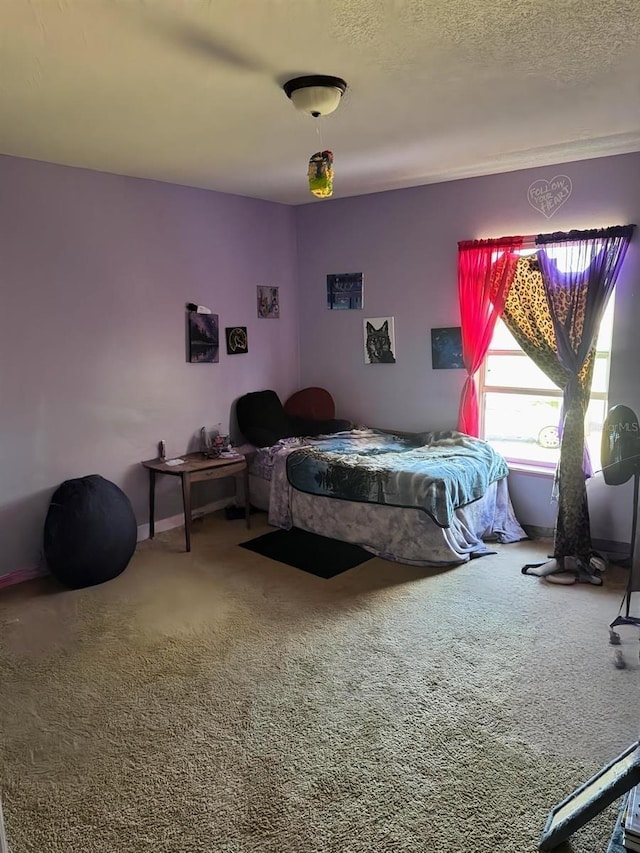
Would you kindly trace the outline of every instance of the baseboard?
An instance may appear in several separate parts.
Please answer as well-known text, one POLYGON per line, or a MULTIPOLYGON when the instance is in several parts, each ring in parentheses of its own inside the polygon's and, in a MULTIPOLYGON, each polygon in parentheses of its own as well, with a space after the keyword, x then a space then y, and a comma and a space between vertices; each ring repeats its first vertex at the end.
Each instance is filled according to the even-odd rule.
POLYGON ((626 543, 612 540, 593 538, 592 543, 593 549, 607 553, 616 553, 628 555, 630 552, 630 543, 626 543))
MULTIPOLYGON (((4 575, 0 576, 0 590, 14 585, 32 580, 48 575, 49 573, 45 565, 17 570, 4 575)), ((234 501, 228 497, 207 504, 193 510, 192 519, 197 519, 203 516, 223 509, 234 501)), ((170 517, 158 520, 155 524, 156 533, 167 531, 184 525, 184 515, 181 513, 170 517)), ((137 526, 137 541, 139 542, 149 538, 149 523, 137 526)))
POLYGON ((0 576, 0 589, 2 589, 20 583, 32 580, 47 575, 49 571, 43 566, 38 566, 19 570, 0 576))
POLYGON ((522 524, 522 527, 530 539, 545 539, 554 537, 554 529, 552 528, 534 525, 522 524))
MULTIPOLYGON (((630 544, 613 540, 596 538, 592 538, 592 545, 593 549, 604 553, 621 554, 629 554, 630 550, 630 544)), ((553 539, 555 532, 553 528, 522 524, 522 526, 530 539, 553 539)))
MULTIPOLYGON (((235 500, 233 497, 226 497, 197 508, 192 511, 192 519, 197 519, 206 515, 223 509, 235 500)), ((155 522, 155 534, 184 526, 184 516, 182 512, 178 514, 155 522)), ((138 525, 137 532, 137 541, 139 542, 149 538, 149 523, 138 525)))

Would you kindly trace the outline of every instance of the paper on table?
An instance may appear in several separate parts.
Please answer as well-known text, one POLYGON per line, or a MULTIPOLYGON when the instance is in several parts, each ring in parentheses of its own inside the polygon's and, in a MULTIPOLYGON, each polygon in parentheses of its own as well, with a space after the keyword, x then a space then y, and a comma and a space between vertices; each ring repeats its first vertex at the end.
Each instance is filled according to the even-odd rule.
POLYGON ((166 465, 169 466, 175 466, 180 464, 184 464, 184 459, 180 458, 173 458, 175 459, 166 460, 166 465))

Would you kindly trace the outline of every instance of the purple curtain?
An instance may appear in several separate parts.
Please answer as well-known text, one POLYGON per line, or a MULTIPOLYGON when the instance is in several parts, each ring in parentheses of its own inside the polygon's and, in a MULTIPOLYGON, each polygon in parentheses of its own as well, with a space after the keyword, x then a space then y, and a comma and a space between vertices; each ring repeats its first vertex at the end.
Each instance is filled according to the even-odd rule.
POLYGON ((557 473, 558 497, 558 516, 553 557, 560 560, 570 555, 588 563, 591 546, 585 479, 591 473, 589 460, 584 454, 584 420, 590 392, 590 380, 587 387, 577 379, 596 341, 600 322, 613 289, 635 226, 620 226, 601 230, 561 232, 537 237, 539 263, 556 337, 558 359, 571 376, 564 389, 560 460, 557 473))

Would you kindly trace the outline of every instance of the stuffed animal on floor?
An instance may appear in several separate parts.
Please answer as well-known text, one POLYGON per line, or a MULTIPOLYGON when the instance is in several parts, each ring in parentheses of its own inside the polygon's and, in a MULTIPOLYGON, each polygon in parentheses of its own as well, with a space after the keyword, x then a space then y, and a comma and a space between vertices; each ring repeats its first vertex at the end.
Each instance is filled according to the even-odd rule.
POLYGON ((316 152, 309 160, 308 174, 310 192, 317 197, 322 198, 327 198, 332 196, 333 192, 333 154, 330 150, 325 150, 320 152, 316 152))

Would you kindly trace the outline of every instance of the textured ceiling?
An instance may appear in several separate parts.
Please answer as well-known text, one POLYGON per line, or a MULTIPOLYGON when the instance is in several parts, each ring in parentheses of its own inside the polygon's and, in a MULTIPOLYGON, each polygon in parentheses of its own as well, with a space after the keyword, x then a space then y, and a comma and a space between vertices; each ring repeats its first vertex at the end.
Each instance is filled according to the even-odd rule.
POLYGON ((640 2, 636 0, 78 0, 0 0, 0 152, 105 171, 153 178, 290 203, 312 201, 306 186, 307 160, 319 147, 335 151, 335 197, 640 149, 640 2), (305 72, 342 75, 350 86, 337 112, 318 121, 296 113, 280 88, 285 79, 305 72))

